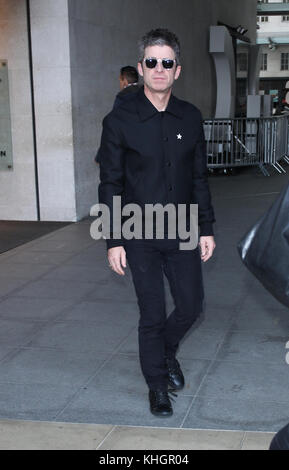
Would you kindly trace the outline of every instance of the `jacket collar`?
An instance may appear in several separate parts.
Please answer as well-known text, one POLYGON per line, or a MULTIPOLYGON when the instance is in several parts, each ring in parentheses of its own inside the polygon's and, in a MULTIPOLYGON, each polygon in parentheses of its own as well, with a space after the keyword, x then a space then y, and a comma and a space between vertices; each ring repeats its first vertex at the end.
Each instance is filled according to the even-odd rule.
MULTIPOLYGON (((150 118, 154 115, 159 112, 153 105, 144 93, 144 89, 143 85, 137 93, 137 101, 138 113, 142 121, 146 120, 150 118)), ((175 96, 171 94, 165 113, 169 113, 179 118, 183 118, 183 111, 181 106, 181 102, 175 96)))

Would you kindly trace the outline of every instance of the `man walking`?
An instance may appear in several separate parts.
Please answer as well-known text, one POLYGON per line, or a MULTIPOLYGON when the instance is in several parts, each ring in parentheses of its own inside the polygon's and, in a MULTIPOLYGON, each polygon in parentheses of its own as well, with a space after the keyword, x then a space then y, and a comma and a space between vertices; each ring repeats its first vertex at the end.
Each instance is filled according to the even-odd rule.
POLYGON ((172 85, 181 73, 179 42, 175 34, 165 29, 157 29, 149 32, 140 41, 138 72, 143 77, 144 85, 133 97, 112 111, 104 119, 100 151, 101 155, 100 170, 99 202, 107 205, 113 213, 113 196, 122 196, 122 204, 136 203, 143 209, 146 204, 198 204, 198 220, 200 232, 199 248, 188 250, 180 250, 178 235, 172 240, 168 235, 167 224, 164 238, 140 239, 124 239, 112 233, 107 242, 109 266, 117 273, 123 275, 128 260, 137 296, 140 313, 139 328, 139 351, 141 368, 149 390, 150 411, 156 416, 171 416, 173 412, 169 390, 181 390, 184 386, 184 377, 176 355, 180 341, 202 311, 203 291, 201 260, 205 262, 211 257, 215 246, 212 227, 214 217, 207 177, 205 146, 201 113, 194 105, 178 99, 172 95, 172 85), (163 272, 168 279, 175 306, 173 312, 166 317, 163 272))

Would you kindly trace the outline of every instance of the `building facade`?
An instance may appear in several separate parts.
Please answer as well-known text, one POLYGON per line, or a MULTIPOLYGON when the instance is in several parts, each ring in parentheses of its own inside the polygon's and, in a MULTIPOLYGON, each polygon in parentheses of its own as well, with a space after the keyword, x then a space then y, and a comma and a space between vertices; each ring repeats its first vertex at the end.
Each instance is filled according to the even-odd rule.
MULTIPOLYGON (((266 93, 270 93, 274 95, 281 92, 289 78, 289 0, 283 0, 283 3, 288 4, 288 14, 269 16, 257 16, 257 23, 258 27, 257 32, 257 43, 260 44, 262 51, 261 50, 262 55, 260 77, 260 90, 264 90, 266 93)), ((264 0, 259 3, 281 3, 281 0, 264 0)))
POLYGON ((166 27, 172 30, 179 36, 182 46, 182 60, 183 72, 175 87, 176 95, 193 103, 200 108, 205 118, 213 116, 216 96, 215 69, 209 51, 209 27, 221 21, 234 27, 241 24, 248 30, 247 35, 254 44, 256 37, 256 10, 257 0, 165 0, 54 0, 0 0, 0 57, 3 71, 0 67, 0 144, 7 147, 0 148, 0 220, 77 221, 88 215, 92 205, 97 203, 98 169, 94 159, 100 140, 102 119, 110 110, 118 89, 119 69, 125 65, 137 65, 137 43, 138 38, 152 28, 166 27))

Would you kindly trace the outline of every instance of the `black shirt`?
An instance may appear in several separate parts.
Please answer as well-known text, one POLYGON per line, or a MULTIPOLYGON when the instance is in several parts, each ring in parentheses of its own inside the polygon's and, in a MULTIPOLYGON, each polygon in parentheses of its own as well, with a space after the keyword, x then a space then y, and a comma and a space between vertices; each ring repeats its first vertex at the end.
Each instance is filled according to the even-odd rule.
MULTIPOLYGON (((99 202, 108 205, 112 214, 113 203, 113 196, 118 195, 122 196, 122 204, 137 203, 143 208, 145 204, 198 204, 198 215, 200 230, 200 235, 213 235, 212 225, 215 220, 207 177, 207 160, 201 112, 195 106, 171 95, 167 108, 164 112, 159 112, 147 98, 142 87, 138 92, 133 94, 130 100, 125 101, 106 116, 103 121, 103 130, 99 152, 100 168, 99 202)), ((111 239, 106 242, 108 247, 124 245, 118 240, 111 239)))

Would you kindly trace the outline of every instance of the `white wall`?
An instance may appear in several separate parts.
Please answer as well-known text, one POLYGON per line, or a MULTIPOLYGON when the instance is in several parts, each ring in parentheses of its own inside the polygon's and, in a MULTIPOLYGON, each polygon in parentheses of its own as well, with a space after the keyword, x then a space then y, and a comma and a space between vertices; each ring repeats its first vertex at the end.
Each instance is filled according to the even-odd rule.
POLYGON ((260 78, 289 78, 289 70, 280 70, 281 66, 281 53, 289 53, 289 44, 287 45, 278 45, 276 50, 272 51, 266 46, 262 46, 262 53, 267 53, 267 71, 260 71, 260 78))
POLYGON ((38 170, 40 199, 40 210, 41 220, 52 221, 73 221, 77 219, 76 210, 72 118, 71 93, 71 79, 68 10, 67 0, 30 0, 33 68, 35 104, 38 170))
MULTIPOLYGON (((282 33, 288 33, 289 23, 289 22, 285 21, 286 22, 282 21, 282 16, 275 15, 273 16, 269 16, 267 21, 264 22, 260 20, 258 23, 260 27, 258 31, 258 36, 269 36, 273 33, 280 36, 285 35, 282 33)), ((282 0, 269 0, 269 1, 265 3, 283 3, 282 0)), ((289 5, 286 5, 288 8, 289 9, 289 5)))
POLYGON ((34 157, 32 126, 31 95, 30 78, 28 54, 28 43, 26 13, 26 0, 0 0, 0 58, 8 60, 8 71, 12 134, 13 158, 13 171, 0 171, 0 219, 9 220, 37 220, 34 157))

